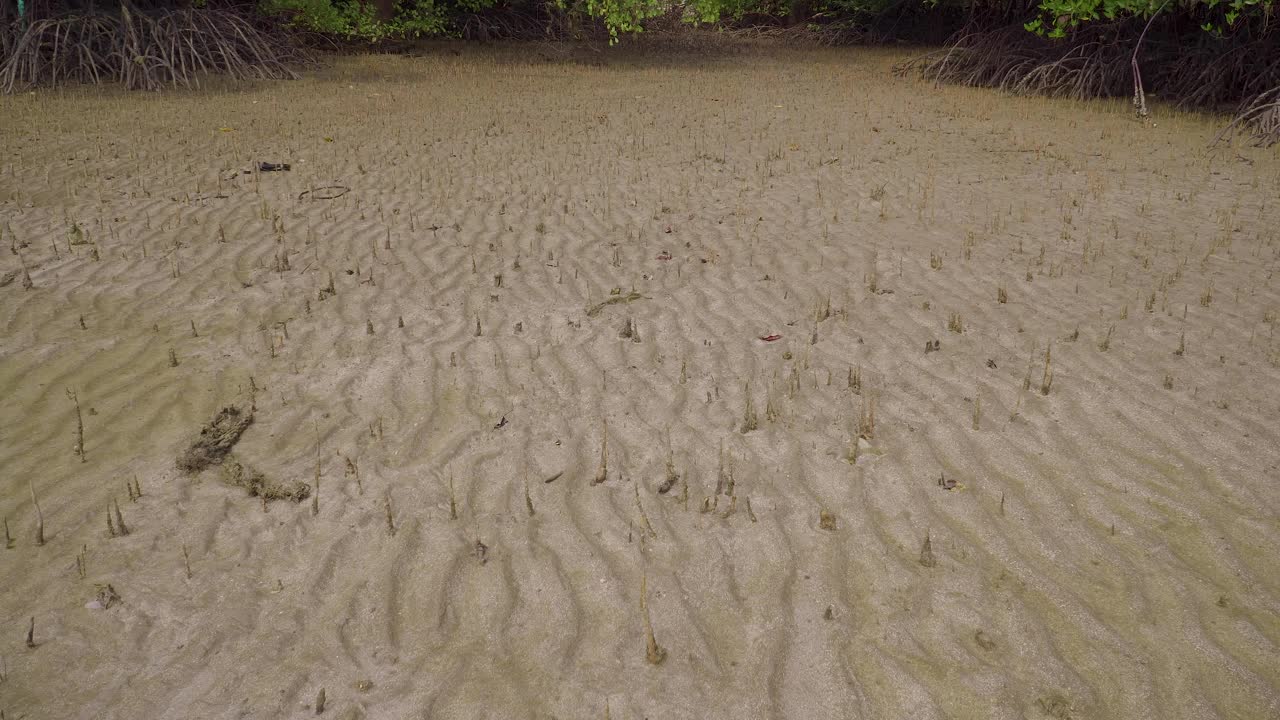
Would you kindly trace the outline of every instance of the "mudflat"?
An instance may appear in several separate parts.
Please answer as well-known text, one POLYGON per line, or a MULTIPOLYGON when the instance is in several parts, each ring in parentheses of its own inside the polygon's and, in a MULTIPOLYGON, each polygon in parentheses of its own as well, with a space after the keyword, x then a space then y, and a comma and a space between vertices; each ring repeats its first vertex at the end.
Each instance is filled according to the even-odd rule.
POLYGON ((1280 715, 1280 339, 1280 154, 1242 146, 1206 148, 1223 119, 1157 110, 1145 124, 1126 105, 1015 98, 893 76, 903 51, 768 49, 647 58, 500 48, 340 60, 300 81, 147 95, 93 88, 17 96, 0 102, 0 504, 10 540, 0 555, 0 706, 8 718, 529 718, 1265 718, 1280 715))

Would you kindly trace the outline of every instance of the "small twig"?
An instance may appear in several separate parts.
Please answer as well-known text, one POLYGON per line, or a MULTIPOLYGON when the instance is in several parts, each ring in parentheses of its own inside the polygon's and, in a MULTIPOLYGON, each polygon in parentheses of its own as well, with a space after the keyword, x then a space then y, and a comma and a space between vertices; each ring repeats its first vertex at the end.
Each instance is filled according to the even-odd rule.
POLYGON ((307 199, 318 200, 330 200, 339 198, 351 191, 350 188, 345 186, 337 185, 330 185, 328 186, 323 186, 303 191, 298 197, 299 200, 307 199))
POLYGON ((44 529, 44 523, 42 513, 38 501, 32 480, 29 477, 29 488, 35 510, 37 515, 36 534, 36 546, 43 546, 45 542, 44 529))
POLYGON ((66 393, 68 397, 74 404, 76 413, 76 441, 73 447, 73 451, 80 459, 82 463, 87 461, 86 456, 84 437, 84 426, 78 396, 74 390, 67 388, 66 393))

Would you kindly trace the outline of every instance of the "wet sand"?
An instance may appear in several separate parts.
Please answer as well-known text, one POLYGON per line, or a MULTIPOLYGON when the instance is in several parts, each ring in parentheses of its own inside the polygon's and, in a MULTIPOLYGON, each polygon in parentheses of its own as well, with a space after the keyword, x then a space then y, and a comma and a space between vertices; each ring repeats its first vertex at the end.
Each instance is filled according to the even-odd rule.
POLYGON ((0 110, 0 509, 14 540, 0 563, 0 709, 10 718, 270 718, 311 716, 323 688, 326 718, 1265 718, 1280 715, 1280 339, 1280 153, 1242 147, 1205 149, 1222 120, 1157 109, 1152 128, 1119 103, 1080 104, 929 85, 890 73, 902 52, 776 50, 591 64, 549 61, 526 49, 343 59, 301 81, 158 95, 89 89, 4 98, 0 110), (254 411, 233 456, 273 482, 307 484, 310 498, 261 502, 213 468, 188 475, 174 462, 221 407, 254 411), (291 162, 290 172, 249 173, 258 161, 291 162), (36 492, 46 542, 36 545, 36 492))

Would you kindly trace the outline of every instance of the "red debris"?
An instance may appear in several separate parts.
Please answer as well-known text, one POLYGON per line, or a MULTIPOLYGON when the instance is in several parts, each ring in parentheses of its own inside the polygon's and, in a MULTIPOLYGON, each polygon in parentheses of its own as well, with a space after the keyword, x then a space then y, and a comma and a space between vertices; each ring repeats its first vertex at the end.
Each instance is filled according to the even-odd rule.
POLYGON ((773 342, 777 340, 781 339, 782 336, 778 334, 771 334, 773 335, 761 336, 760 340, 767 342, 773 342))
POLYGON ((671 260, 673 256, 669 252, 665 250, 660 253, 660 254, 656 256, 656 259, 664 261, 671 260))

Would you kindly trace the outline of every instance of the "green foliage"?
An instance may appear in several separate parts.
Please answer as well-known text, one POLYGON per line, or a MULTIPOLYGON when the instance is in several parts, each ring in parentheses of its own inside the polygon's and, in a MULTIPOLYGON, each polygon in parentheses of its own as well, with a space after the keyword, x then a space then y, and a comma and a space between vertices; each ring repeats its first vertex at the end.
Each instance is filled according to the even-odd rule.
POLYGON ((602 20, 610 33, 610 44, 616 44, 620 33, 633 33, 641 31, 643 21, 661 15, 667 10, 668 6, 660 0, 581 0, 572 3, 567 0, 555 0, 556 7, 570 14, 581 14, 602 20))
MULTIPOLYGON (((1250 20, 1269 20, 1278 0, 815 0, 612 0, 514 0, 516 6, 555 8, 563 17, 599 20, 608 30, 611 45, 624 35, 642 31, 644 23, 678 8, 690 23, 710 23, 752 15, 786 15, 798 3, 821 16, 855 24, 870 23, 885 16, 906 11, 925 14, 944 11, 991 12, 1019 15, 1036 14, 1025 26, 1027 30, 1046 37, 1059 38, 1087 23, 1104 20, 1145 19, 1166 10, 1191 18, 1206 31, 1222 37, 1250 20)), ((513 0, 398 0, 393 18, 380 21, 370 0, 258 0, 264 12, 289 19, 296 26, 319 33, 356 41, 375 42, 387 39, 452 34, 458 16, 504 7, 513 0)))
MULTIPOLYGON (((899 0, 826 0, 821 4, 824 9, 855 20, 876 18, 897 7, 906 4, 899 0)), ((938 3, 925 1, 915 3, 934 6, 938 3)))
POLYGON ((724 18, 740 19, 749 14, 764 15, 784 15, 789 9, 789 4, 783 0, 688 0, 684 5, 687 19, 695 23, 714 23, 724 18))
POLYGON ((1243 20, 1251 18, 1268 19, 1274 12, 1276 0, 1041 0, 1039 6, 1040 16, 1025 24, 1028 30, 1047 37, 1059 38, 1084 23, 1101 19, 1114 20, 1128 18, 1148 19, 1170 6, 1185 15, 1203 18, 1202 29, 1220 35, 1230 31, 1243 20))
MULTIPOLYGON (((296 27, 326 35, 373 43, 389 39, 413 38, 425 35, 439 35, 446 33, 448 17, 446 9, 429 0, 400 0, 396 5, 396 12, 392 19, 384 21, 377 19, 374 4, 358 0, 261 0, 260 8, 265 14, 289 18, 290 23, 296 27)), ((471 3, 491 3, 487 0, 467 0, 471 3)))

